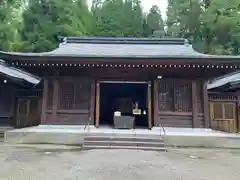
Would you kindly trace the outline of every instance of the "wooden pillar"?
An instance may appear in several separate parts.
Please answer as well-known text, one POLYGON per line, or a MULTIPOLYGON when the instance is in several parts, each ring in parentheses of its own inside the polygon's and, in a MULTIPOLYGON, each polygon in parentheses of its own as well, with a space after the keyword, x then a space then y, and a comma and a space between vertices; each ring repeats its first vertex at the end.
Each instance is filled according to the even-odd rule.
POLYGON ((150 130, 152 127, 152 106, 151 91, 151 82, 149 82, 148 85, 148 91, 147 95, 148 103, 148 126, 150 130))
POLYGON ((96 110, 95 121, 95 125, 98 129, 99 126, 99 124, 100 118, 99 120, 100 116, 100 82, 97 82, 96 87, 96 110))
POLYGON ((57 112, 58 105, 59 99, 59 81, 57 77, 59 76, 57 74, 54 79, 53 86, 54 90, 53 88, 53 102, 52 113, 52 117, 51 119, 54 124, 56 122, 57 112))
POLYGON ((197 96, 197 83, 194 79, 194 81, 192 81, 192 121, 193 119, 192 123, 192 127, 195 128, 200 128, 200 122, 198 116, 198 111, 197 96))
POLYGON ((95 93, 96 95, 95 90, 96 86, 95 85, 95 81, 92 81, 91 86, 90 101, 90 116, 91 120, 90 124, 92 124, 94 120, 94 115, 95 101, 95 93))
POLYGON ((207 87, 207 83, 204 82, 203 85, 203 92, 202 90, 203 94, 203 99, 204 115, 204 122, 205 128, 209 128, 210 127, 210 123, 209 116, 210 116, 209 111, 209 101, 207 87))
POLYGON ((160 124, 159 119, 159 107, 158 92, 158 79, 154 80, 154 122, 155 126, 156 124, 160 124))
POLYGON ((41 124, 44 124, 46 121, 47 105, 48 99, 48 80, 46 79, 44 79, 43 92, 42 98, 42 102, 41 117, 41 124))
POLYGON ((237 119, 237 132, 240 132, 240 111, 239 113, 240 107, 240 91, 238 91, 237 94, 237 104, 236 111, 237 117, 236 115, 237 119))

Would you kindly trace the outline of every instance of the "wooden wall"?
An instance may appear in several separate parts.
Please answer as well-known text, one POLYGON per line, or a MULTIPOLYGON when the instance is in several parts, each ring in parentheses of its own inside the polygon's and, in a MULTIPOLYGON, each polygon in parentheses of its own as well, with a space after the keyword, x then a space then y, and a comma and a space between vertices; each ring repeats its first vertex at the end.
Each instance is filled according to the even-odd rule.
POLYGON ((163 79, 158 81, 158 118, 155 122, 156 126, 160 124, 165 127, 173 127, 200 128, 204 128, 206 123, 205 124, 204 107, 204 100, 203 98, 204 94, 203 81, 197 80, 175 79, 163 79))
POLYGON ((87 124, 90 118, 92 119, 90 124, 94 124, 92 115, 93 115, 92 109, 94 108, 92 101, 92 93, 93 93, 92 89, 94 84, 93 80, 85 78, 61 77, 62 78, 49 78, 45 80, 44 85, 44 91, 43 96, 44 100, 42 108, 43 109, 42 120, 42 124, 68 125, 83 125, 87 124))
MULTIPOLYGON (((154 102, 153 106, 154 112, 154 125, 160 125, 167 127, 176 127, 201 128, 208 127, 208 118, 209 114, 205 105, 207 100, 207 104, 209 99, 204 99, 206 89, 202 80, 180 79, 170 79, 165 79, 157 80, 153 87, 154 95, 154 102)), ((59 77, 51 77, 45 79, 44 83, 43 100, 41 120, 41 124, 71 125, 86 125, 87 123, 94 124, 95 98, 95 80, 87 78, 59 77)))
POLYGON ((210 118, 210 127, 215 130, 223 131, 233 133, 235 133, 239 131, 239 93, 233 93, 235 92, 229 93, 225 92, 217 93, 210 92, 209 95, 210 118))
POLYGON ((14 125, 14 102, 15 92, 16 86, 6 83, 2 83, 4 82, 0 83, 0 126, 7 125, 14 125))

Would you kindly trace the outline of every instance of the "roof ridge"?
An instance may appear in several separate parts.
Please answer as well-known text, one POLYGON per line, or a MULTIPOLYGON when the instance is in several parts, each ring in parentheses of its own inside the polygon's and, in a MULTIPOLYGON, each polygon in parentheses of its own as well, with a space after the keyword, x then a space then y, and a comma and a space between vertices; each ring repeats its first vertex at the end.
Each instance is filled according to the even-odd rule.
POLYGON ((182 38, 141 38, 117 37, 64 37, 61 39, 63 43, 83 43, 102 44, 161 44, 184 45, 188 45, 188 41, 186 39, 182 38))

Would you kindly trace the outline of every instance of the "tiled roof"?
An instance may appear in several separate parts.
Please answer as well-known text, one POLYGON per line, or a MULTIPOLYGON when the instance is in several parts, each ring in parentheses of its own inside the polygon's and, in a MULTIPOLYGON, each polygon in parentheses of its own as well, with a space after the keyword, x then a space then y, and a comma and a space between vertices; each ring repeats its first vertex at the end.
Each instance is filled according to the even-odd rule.
POLYGON ((26 81, 32 84, 38 84, 41 80, 40 78, 32 75, 26 72, 16 68, 10 66, 6 64, 5 64, 3 60, 0 60, 0 70, 1 74, 5 75, 9 77, 13 77, 12 78, 21 80, 26 81))
POLYGON ((62 57, 97 58, 150 58, 160 59, 163 58, 202 58, 206 59, 209 58, 232 58, 236 59, 238 56, 217 56, 204 54, 196 52, 192 47, 185 39, 177 38, 109 38, 71 37, 63 38, 63 42, 59 46, 58 48, 54 50, 49 52, 37 53, 12 53, 0 52, 0 57, 10 56, 43 57, 62 57))
POLYGON ((235 84, 236 82, 239 83, 240 81, 240 73, 238 70, 237 72, 231 73, 226 75, 212 80, 208 82, 207 87, 208 90, 217 89, 215 88, 220 88, 228 84, 235 84))

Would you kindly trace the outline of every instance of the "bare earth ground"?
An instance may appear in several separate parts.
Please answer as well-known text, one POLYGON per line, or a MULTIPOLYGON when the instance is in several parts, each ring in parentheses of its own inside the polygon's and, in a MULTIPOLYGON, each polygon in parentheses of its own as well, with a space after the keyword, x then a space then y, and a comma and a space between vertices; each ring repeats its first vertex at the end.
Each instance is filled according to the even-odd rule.
POLYGON ((126 150, 99 150, 83 151, 70 149, 57 146, 43 146, 15 147, 1 143, 0 146, 0 180, 121 180, 125 179, 132 180, 240 180, 240 150, 224 150, 202 149, 171 149, 167 152, 134 151, 126 150))

